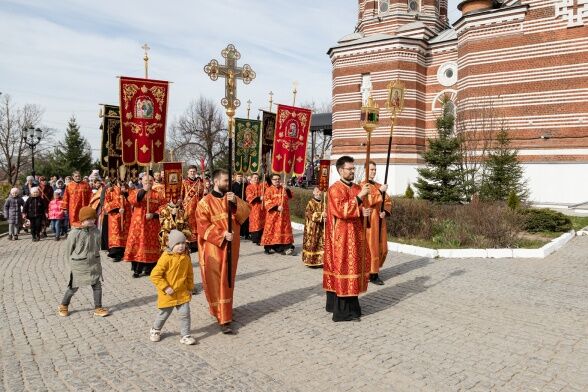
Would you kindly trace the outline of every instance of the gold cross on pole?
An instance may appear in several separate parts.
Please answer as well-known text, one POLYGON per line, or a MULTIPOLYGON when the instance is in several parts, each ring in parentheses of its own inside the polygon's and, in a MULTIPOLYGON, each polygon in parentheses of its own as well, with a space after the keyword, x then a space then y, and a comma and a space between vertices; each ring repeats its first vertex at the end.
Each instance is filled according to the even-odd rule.
POLYGON ((273 101, 273 97, 274 93, 271 91, 269 93, 269 112, 273 111, 272 110, 273 101))
MULTIPOLYGON (((211 60, 204 68, 205 73, 209 75, 212 80, 216 81, 220 77, 225 77, 225 97, 221 100, 221 104, 225 107, 227 115, 232 123, 236 108, 240 106, 240 102, 237 96, 237 87, 236 80, 241 79, 244 84, 248 84, 257 76, 250 65, 246 64, 241 67, 237 67, 237 61, 242 57, 233 44, 229 44, 226 48, 222 50, 221 54, 225 61, 225 65, 220 65, 216 59, 211 60)), ((228 127, 231 128, 231 123, 228 127)))
POLYGON ((143 58, 145 65, 145 78, 148 79, 148 63, 149 61, 148 52, 150 49, 146 42, 141 48, 144 50, 144 58, 143 58))
POLYGON ((250 100, 248 100, 247 103, 247 119, 250 119, 250 115, 251 105, 252 101, 250 100))

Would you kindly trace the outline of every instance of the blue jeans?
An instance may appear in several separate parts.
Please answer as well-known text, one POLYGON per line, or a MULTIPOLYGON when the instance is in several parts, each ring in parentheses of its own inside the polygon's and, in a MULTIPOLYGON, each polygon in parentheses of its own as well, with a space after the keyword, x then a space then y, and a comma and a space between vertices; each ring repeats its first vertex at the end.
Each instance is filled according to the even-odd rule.
POLYGON ((65 233, 62 233, 62 221, 57 219, 51 219, 50 221, 50 225, 51 229, 55 234, 56 237, 59 237, 63 235, 65 233))

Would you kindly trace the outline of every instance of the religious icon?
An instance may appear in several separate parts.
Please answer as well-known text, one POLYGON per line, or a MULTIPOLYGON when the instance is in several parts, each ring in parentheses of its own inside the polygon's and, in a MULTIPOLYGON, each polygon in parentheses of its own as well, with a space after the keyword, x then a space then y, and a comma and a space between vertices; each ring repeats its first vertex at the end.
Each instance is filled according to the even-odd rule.
POLYGON ((168 184, 173 185, 178 184, 178 178, 177 173, 170 173, 168 179, 168 184))
POLYGON ((326 176, 324 177, 328 176, 328 169, 327 167, 323 167, 322 169, 321 176, 326 176))
POLYGON ((294 122, 290 123, 290 124, 287 136, 293 138, 297 138, 298 134, 297 124, 294 122))
POLYGON ((275 120, 273 119, 268 119, 267 123, 265 124, 264 125, 264 139, 271 142, 272 141, 274 137, 275 125, 275 120))
POLYGON ((249 149, 255 147, 254 144, 253 137, 252 133, 250 129, 248 129, 244 132, 243 137, 243 148, 245 149, 249 149))
POLYGON ((147 97, 141 97, 137 99, 135 107, 135 117, 139 119, 153 119, 153 113, 154 109, 153 106, 153 102, 147 97))

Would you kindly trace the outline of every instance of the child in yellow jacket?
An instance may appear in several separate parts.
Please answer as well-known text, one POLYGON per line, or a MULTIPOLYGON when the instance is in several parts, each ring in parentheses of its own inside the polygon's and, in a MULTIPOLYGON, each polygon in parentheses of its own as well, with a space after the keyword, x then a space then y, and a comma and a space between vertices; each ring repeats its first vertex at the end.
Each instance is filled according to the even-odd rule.
POLYGON ((155 342, 160 341, 162 327, 175 307, 178 311, 180 316, 181 330, 181 336, 180 343, 190 345, 196 344, 196 340, 190 334, 190 303, 194 284, 194 279, 192 265, 190 257, 186 250, 186 238, 183 233, 177 230, 173 230, 169 233, 168 242, 168 250, 162 254, 151 273, 150 278, 157 288, 158 296, 157 305, 159 312, 154 324, 150 331, 150 341, 155 342))

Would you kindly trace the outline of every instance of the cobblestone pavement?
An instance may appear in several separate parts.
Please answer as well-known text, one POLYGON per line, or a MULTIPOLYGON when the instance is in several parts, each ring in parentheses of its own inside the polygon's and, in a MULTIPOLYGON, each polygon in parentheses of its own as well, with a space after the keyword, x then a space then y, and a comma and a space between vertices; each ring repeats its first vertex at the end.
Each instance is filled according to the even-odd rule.
POLYGON ((92 317, 91 288, 81 288, 71 303, 72 315, 61 319, 55 312, 67 283, 68 272, 62 257, 64 243, 46 239, 33 244, 27 235, 16 242, 0 239, 0 391, 172 391, 189 390, 212 391, 483 391, 588 391, 588 237, 575 238, 564 249, 543 260, 427 259, 392 253, 381 274, 387 284, 373 287, 360 300, 365 314, 360 323, 333 323, 324 309, 325 298, 321 288, 321 271, 303 267, 299 257, 267 256, 249 242, 243 243, 236 286, 234 315, 239 334, 232 336, 221 335, 208 313, 202 292, 191 302, 193 335, 200 341, 196 346, 179 345, 177 316, 173 313, 165 326, 162 342, 151 344, 147 334, 156 314, 154 288, 147 278, 132 279, 128 263, 112 263, 104 256, 104 303, 113 313, 107 318, 92 317))

